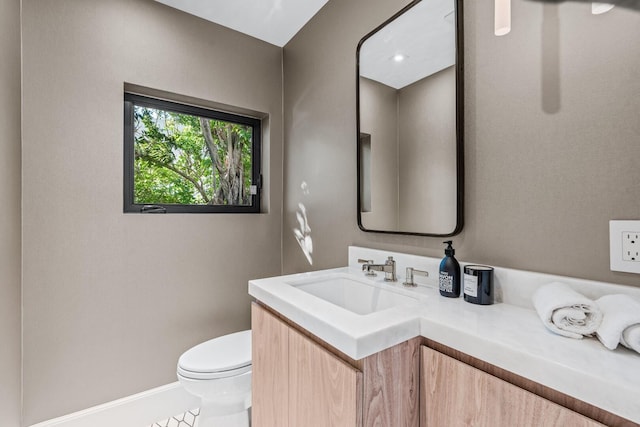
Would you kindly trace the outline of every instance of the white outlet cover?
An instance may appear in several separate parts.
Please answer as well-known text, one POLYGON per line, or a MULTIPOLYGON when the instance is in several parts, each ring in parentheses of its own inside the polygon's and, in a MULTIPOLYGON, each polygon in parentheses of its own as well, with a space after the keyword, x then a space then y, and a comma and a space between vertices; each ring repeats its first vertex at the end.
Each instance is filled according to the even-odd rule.
POLYGON ((629 242, 623 243, 624 236, 629 233, 640 234, 640 220, 625 220, 623 221, 613 220, 609 222, 610 234, 610 269, 613 271, 627 272, 640 274, 640 262, 637 260, 624 260, 624 248, 629 246, 629 242))

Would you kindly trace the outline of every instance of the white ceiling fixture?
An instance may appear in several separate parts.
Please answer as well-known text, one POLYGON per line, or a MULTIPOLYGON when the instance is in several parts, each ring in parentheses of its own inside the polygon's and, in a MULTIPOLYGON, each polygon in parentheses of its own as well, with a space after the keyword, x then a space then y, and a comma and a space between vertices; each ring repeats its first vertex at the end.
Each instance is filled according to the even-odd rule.
MULTIPOLYGON (((511 0, 494 0, 494 32, 496 36, 502 36, 508 34, 511 30, 511 0)), ((597 15, 605 13, 611 10, 615 4, 598 2, 592 2, 592 14, 597 15)))
POLYGON ((508 34, 511 30, 511 0, 494 0, 494 34, 497 36, 502 36, 508 34))
POLYGON ((155 0, 161 3, 262 40, 280 47, 284 46, 324 5, 329 0, 189 0, 155 0))
POLYGON ((614 6, 614 5, 609 3, 593 2, 592 5, 592 14, 596 15, 605 13, 611 10, 614 6))

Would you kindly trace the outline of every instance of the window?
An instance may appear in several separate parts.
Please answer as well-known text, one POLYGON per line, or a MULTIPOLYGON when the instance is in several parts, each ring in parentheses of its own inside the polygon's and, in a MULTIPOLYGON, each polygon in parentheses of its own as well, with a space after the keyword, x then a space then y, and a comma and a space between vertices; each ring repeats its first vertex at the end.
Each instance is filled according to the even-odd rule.
POLYGON ((131 94, 125 93, 124 112, 124 212, 171 213, 258 213, 260 209, 260 147, 261 123, 259 119, 131 94))

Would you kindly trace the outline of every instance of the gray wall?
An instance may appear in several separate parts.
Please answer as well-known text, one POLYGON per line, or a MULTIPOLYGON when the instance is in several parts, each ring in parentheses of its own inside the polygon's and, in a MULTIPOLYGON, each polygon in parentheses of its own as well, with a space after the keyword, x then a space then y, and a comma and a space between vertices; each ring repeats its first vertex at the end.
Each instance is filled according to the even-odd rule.
POLYGON ((456 228, 456 186, 457 182, 456 151, 456 90, 455 67, 449 67, 440 71, 398 91, 399 222, 400 226, 397 230, 441 234, 449 233, 456 228))
POLYGON ((365 234, 358 231, 356 219, 356 126, 355 93, 356 75, 355 68, 356 46, 360 38, 407 3, 403 1, 379 1, 352 0, 348 1, 330 1, 314 17, 284 48, 284 130, 286 145, 284 168, 283 243, 283 273, 345 265, 347 254, 347 245, 356 241, 356 237, 365 234), (309 265, 296 240, 292 230, 297 226, 296 213, 299 203, 305 204, 313 241, 313 266, 309 265))
POLYGON ((53 0, 47 1, 23 0, 24 92, 23 96, 24 348, 24 412, 26 425, 176 381, 175 366, 181 353, 197 342, 250 327, 250 301, 247 291, 247 280, 281 273, 282 127, 282 49, 187 15, 150 0, 53 0), (268 113, 268 130, 264 139, 264 174, 266 181, 268 213, 253 215, 126 215, 122 213, 123 127, 123 86, 125 82, 268 113))
POLYGON ((0 198, 3 206, 0 218, 0 336, 2 340, 0 347, 0 409, 1 425, 8 427, 16 427, 20 424, 21 366, 21 331, 20 322, 21 293, 20 289, 21 271, 21 216, 20 117, 20 0, 0 0, 0 198))
POLYGON ((361 132, 371 135, 370 177, 371 199, 371 212, 361 212, 361 223, 367 229, 377 230, 398 229, 398 205, 399 201, 398 192, 398 155, 397 114, 398 106, 396 89, 370 79, 360 77, 360 120, 361 132))
MULTIPOLYGON (((487 0, 465 2, 466 224, 463 233, 453 239, 460 259, 493 265, 637 285, 639 276, 609 271, 608 226, 609 219, 640 219, 640 144, 639 97, 640 37, 640 12, 618 7, 603 16, 592 16, 589 2, 567 2, 557 5, 528 0, 512 1, 513 31, 506 37, 493 36, 493 1, 487 0)), ((314 269, 344 265, 349 244, 442 257, 442 239, 380 235, 361 232, 356 226, 355 73, 355 49, 360 38, 409 2, 398 0, 330 1, 284 49, 286 154, 283 235, 283 272, 310 270, 292 235, 298 200, 306 202, 314 245, 314 269), (308 195, 300 191, 300 181, 308 182, 308 195)))
POLYGON ((449 67, 399 90, 360 76, 360 131, 371 135, 370 179, 371 191, 371 212, 361 212, 361 222, 365 229, 447 234, 456 228, 456 196, 455 67, 449 67))

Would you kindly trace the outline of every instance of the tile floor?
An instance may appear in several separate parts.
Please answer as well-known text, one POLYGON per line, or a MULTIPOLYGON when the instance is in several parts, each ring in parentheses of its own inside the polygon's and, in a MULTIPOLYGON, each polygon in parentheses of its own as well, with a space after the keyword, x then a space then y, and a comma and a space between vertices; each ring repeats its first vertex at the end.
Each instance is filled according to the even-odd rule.
POLYGON ((197 423, 199 412, 199 407, 198 409, 194 409, 167 419, 153 423, 150 427, 197 427, 198 423, 197 423))

